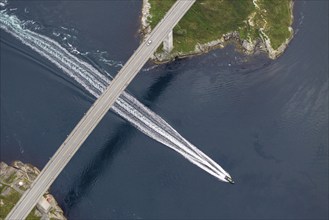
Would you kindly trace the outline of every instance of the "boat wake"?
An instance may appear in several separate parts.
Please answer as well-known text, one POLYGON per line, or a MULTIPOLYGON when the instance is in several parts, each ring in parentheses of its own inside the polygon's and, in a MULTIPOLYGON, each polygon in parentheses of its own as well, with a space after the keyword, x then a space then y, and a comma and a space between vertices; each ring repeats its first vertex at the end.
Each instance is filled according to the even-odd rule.
MULTIPOLYGON (((23 43, 47 59, 54 64, 91 94, 97 98, 106 88, 111 82, 111 80, 90 64, 78 58, 71 53, 54 40, 46 36, 37 33, 27 28, 26 24, 32 21, 21 21, 14 15, 9 15, 5 9, 0 12, 0 28, 9 33, 23 43)), ((173 128, 159 116, 145 106, 128 93, 123 92, 117 100, 111 109, 112 110, 130 123, 139 130, 148 136, 176 151, 191 162, 222 181, 234 183, 228 173, 214 161, 185 139, 173 128)))

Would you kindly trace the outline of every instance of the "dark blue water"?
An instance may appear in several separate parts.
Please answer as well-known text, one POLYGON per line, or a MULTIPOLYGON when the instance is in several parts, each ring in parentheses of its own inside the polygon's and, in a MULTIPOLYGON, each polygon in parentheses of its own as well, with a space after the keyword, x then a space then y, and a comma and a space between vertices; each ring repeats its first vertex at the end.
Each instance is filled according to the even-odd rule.
MULTIPOLYGON (((186 138, 224 167, 233 177, 236 182, 234 186, 222 183, 195 166, 170 149, 144 135, 112 112, 105 117, 52 186, 51 190, 69 218, 86 219, 133 218, 180 218, 285 219, 289 218, 328 219, 328 1, 295 1, 295 26, 296 34, 285 54, 274 62, 262 55, 247 57, 236 52, 232 46, 198 57, 178 61, 141 72, 129 87, 129 92, 162 117, 186 138)), ((94 100, 92 96, 48 61, 1 30, 1 160, 9 163, 18 159, 42 168, 94 100)), ((138 31, 141 1, 15 1, 9 3, 8 8, 18 8, 9 13, 17 15, 20 19, 37 21, 42 28, 36 31, 56 39, 65 46, 68 42, 82 51, 89 52, 90 62, 114 75, 139 45, 138 31), (57 28, 62 34, 56 37, 53 33, 57 28)))

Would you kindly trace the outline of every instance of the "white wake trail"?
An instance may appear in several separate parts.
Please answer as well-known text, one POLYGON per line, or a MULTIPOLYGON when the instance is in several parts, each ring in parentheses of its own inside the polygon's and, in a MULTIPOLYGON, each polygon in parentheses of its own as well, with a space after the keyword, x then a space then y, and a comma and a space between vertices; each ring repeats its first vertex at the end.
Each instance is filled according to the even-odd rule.
MULTIPOLYGON (((150 137, 174 150, 179 153, 191 162, 215 177, 224 182, 228 182, 226 178, 231 176, 225 170, 214 161, 185 139, 181 135, 159 116, 146 107, 132 96, 125 92, 123 92, 115 103, 111 109, 123 118, 128 121, 139 130, 150 137)), ((26 45, 34 50, 54 64, 70 77, 72 78, 90 93, 97 98, 106 88, 110 84, 111 80, 104 75, 90 64, 78 58, 69 52, 57 42, 47 37, 32 31, 24 27, 24 22, 20 20, 14 15, 8 15, 4 9, 0 14, 0 28, 9 33, 26 45)))

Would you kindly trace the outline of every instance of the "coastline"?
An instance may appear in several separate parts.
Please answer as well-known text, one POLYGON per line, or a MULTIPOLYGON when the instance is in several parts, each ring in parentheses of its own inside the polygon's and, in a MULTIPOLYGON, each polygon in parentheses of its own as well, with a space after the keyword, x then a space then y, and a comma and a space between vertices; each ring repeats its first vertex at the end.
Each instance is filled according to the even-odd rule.
MULTIPOLYGON (((20 161, 14 161, 11 166, 3 162, 0 162, 0 209, 1 207, 0 215, 0 219, 4 219, 11 209, 17 202, 24 192, 29 189, 31 185, 40 172, 39 169, 30 164, 25 164, 20 161)), ((66 220, 62 210, 59 206, 53 195, 52 195, 47 191, 38 203, 36 207, 32 210, 27 219, 41 219, 66 220)))
MULTIPOLYGON (((273 49, 271 42, 269 38, 264 32, 261 27, 260 32, 261 32, 260 37, 253 41, 242 39, 237 31, 230 32, 222 36, 218 39, 202 44, 198 43, 195 45, 195 49, 192 51, 181 53, 183 52, 173 52, 169 53, 163 52, 158 52, 154 53, 151 59, 154 63, 159 64, 167 63, 176 59, 181 59, 200 55, 205 54, 211 51, 219 48, 223 48, 232 41, 237 44, 236 48, 241 52, 250 55, 261 53, 265 53, 271 59, 276 59, 284 53, 292 39, 293 39, 294 33, 292 26, 294 19, 293 15, 294 1, 290 1, 289 7, 291 18, 291 23, 288 28, 291 34, 277 49, 273 49)), ((152 30, 149 21, 153 18, 150 12, 151 6, 149 0, 143 0, 141 23, 140 31, 142 40, 143 42, 147 38, 152 30)), ((249 25, 253 25, 252 18, 247 21, 249 25)), ((255 7, 259 7, 258 6, 254 1, 255 7)))

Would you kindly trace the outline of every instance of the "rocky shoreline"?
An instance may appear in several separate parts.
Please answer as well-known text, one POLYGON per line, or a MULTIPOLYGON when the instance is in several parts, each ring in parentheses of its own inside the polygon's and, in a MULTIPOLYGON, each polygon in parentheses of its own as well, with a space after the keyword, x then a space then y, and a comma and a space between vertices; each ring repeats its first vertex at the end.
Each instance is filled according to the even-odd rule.
MULTIPOLYGON (((30 187, 32 183, 39 174, 41 172, 37 168, 29 164, 25 164, 20 161, 14 161, 11 166, 10 166, 3 162, 0 162, 0 209, 1 207, 0 215, 0 219, 4 219, 11 209, 15 204, 23 193, 30 187)), ((66 220, 62 210, 53 196, 48 192, 46 192, 37 205, 36 208, 31 211, 30 217, 44 220, 50 219, 59 220, 66 220)))
MULTIPOLYGON (((199 55, 207 53, 212 50, 225 47, 229 43, 233 43, 237 44, 239 50, 244 53, 250 55, 262 53, 266 53, 270 59, 276 59, 285 51, 293 37, 293 30, 290 25, 289 30, 291 33, 291 37, 289 38, 276 49, 273 48, 269 39, 261 29, 262 34, 260 38, 253 41, 249 41, 240 37, 237 31, 225 34, 219 39, 203 44, 198 43, 195 47, 194 51, 186 52, 188 53, 174 52, 170 53, 162 52, 156 52, 151 58, 152 61, 158 64, 165 63, 169 62, 173 60, 183 58, 199 55)), ((142 36, 143 41, 147 38, 152 30, 149 21, 152 17, 150 10, 151 6, 148 0, 143 0, 142 14, 141 19, 141 25, 140 32, 142 36)), ((292 0, 290 3, 291 17, 293 22, 293 14, 292 12, 294 3, 292 0)), ((252 21, 248 19, 249 25, 252 25, 252 21)))

